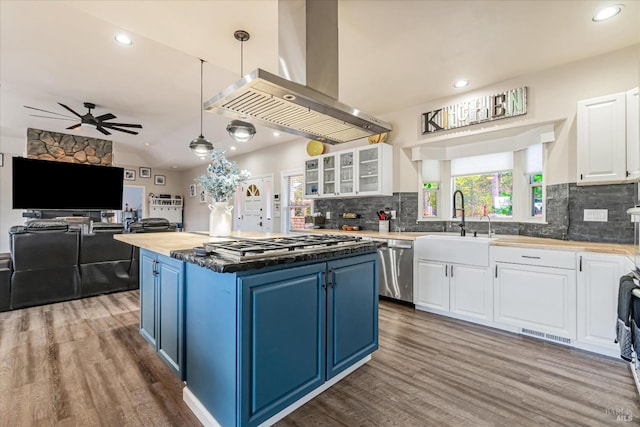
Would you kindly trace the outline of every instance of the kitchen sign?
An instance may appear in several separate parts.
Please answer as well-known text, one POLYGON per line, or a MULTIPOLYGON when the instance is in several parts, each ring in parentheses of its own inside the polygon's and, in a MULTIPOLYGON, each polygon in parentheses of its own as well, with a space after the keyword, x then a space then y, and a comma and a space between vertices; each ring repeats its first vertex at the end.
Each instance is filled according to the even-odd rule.
POLYGON ((523 115, 527 113, 527 100, 526 95, 527 87, 522 87, 483 97, 473 98, 467 101, 455 104, 422 114, 422 131, 423 135, 445 130, 468 126, 484 122, 523 115))

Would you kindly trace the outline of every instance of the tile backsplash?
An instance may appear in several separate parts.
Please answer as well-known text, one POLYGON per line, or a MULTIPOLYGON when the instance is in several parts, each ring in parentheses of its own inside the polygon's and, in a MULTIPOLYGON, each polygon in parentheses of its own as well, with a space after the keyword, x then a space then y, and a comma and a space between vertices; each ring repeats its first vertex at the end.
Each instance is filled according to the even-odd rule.
MULTIPOLYGON (((546 187, 546 224, 492 221, 492 230, 499 234, 509 234, 569 240, 602 242, 633 243, 633 225, 625 211, 637 203, 636 183, 604 185, 578 186, 574 183, 550 185, 546 187), (584 209, 608 209, 608 222, 584 221, 584 209)), ((378 230, 378 219, 376 212, 384 208, 396 211, 396 219, 390 220, 390 231, 428 232, 433 231, 458 231, 458 221, 429 221, 417 222, 418 208, 418 196, 416 192, 398 192, 390 196, 355 198, 320 199, 315 201, 315 212, 331 212, 331 218, 325 220, 325 228, 338 229, 345 225, 356 225, 366 230, 378 230), (359 214, 360 218, 344 219, 341 214, 348 212, 359 214)), ((488 222, 468 222, 467 232, 487 233, 488 222)))

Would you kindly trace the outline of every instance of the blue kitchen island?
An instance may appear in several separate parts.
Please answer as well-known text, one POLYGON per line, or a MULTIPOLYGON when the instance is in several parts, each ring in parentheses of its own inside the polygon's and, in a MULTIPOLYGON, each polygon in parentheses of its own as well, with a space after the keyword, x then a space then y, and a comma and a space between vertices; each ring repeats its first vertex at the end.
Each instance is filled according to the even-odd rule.
MULTIPOLYGON (((230 259, 230 254, 217 250, 208 237, 200 236, 199 248, 171 250, 169 255, 141 248, 141 333, 158 351, 159 356, 187 383, 183 393, 184 400, 204 425, 247 426, 270 425, 317 395, 368 361, 378 346, 378 296, 376 244, 368 240, 325 245, 318 242, 293 250, 268 252, 258 255, 251 253, 242 259, 230 259)), ((246 246, 246 238, 223 243, 235 243, 246 246)))

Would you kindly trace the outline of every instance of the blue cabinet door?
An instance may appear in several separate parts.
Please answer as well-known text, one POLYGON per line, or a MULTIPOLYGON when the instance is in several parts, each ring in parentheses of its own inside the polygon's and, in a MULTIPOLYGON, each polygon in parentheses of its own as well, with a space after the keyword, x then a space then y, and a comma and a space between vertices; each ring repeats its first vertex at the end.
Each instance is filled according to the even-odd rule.
POLYGON ((378 348, 378 287, 377 254, 370 254, 327 262, 327 279, 328 283, 327 296, 327 379, 331 378, 378 348))
POLYGON ((155 271, 157 255, 152 252, 141 250, 140 253, 140 334, 157 350, 156 335, 156 302, 155 271))
POLYGON ((157 349, 159 354, 169 366, 181 379, 185 380, 184 363, 184 295, 184 262, 164 256, 158 256, 157 273, 157 305, 158 319, 157 349))
POLYGON ((238 399, 240 403, 238 418, 243 426, 257 425, 325 382, 325 304, 324 273, 326 264, 321 263, 239 278, 239 346, 238 359, 239 373, 239 392, 238 399))

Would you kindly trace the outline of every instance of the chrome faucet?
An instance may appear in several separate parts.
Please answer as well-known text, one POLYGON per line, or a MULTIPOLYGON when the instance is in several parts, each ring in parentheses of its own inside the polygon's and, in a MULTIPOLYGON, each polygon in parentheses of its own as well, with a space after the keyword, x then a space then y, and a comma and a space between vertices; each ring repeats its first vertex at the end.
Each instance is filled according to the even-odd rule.
POLYGON ((491 223, 491 219, 490 216, 485 213, 480 219, 481 222, 484 217, 486 217, 487 218, 489 223, 488 226, 488 237, 492 237, 491 223))
POLYGON ((460 233, 461 237, 466 235, 465 224, 465 215, 464 200, 464 196, 461 190, 456 190, 453 195, 453 214, 452 218, 457 218, 457 211, 460 210, 461 212, 461 223, 457 225, 461 228, 460 233), (461 203, 461 208, 456 208, 456 195, 460 193, 461 203))

